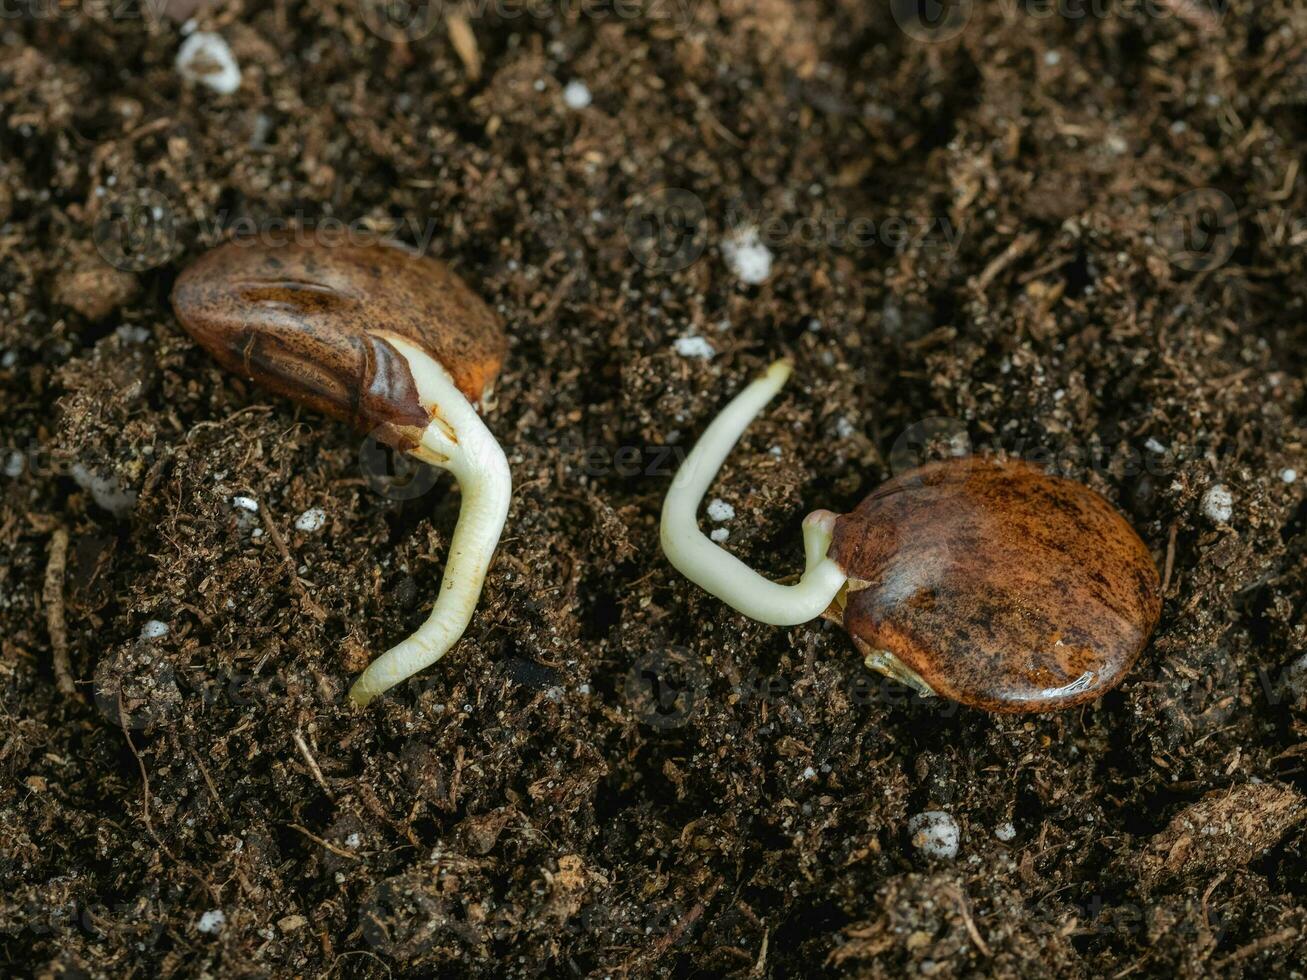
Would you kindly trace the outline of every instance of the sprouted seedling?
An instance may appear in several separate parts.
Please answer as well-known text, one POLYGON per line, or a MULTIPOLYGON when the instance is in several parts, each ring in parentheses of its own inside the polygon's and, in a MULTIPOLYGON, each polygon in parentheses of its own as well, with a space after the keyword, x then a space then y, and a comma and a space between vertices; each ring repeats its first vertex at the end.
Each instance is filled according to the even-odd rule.
POLYGON ((505 456, 474 407, 488 396, 507 347, 497 316, 443 264, 392 244, 348 244, 321 240, 273 246, 233 241, 202 256, 179 277, 171 298, 181 324, 223 367, 306 406, 374 434, 381 441, 430 464, 449 470, 459 482, 463 499, 439 593, 428 619, 412 634, 375 659, 356 680, 349 694, 360 706, 437 661, 456 644, 470 622, 505 521, 511 497, 511 475, 505 456))
POLYGON ((967 456, 929 463, 899 474, 876 489, 849 515, 818 510, 803 521, 806 567, 795 585, 773 583, 704 536, 697 526, 696 509, 724 461, 749 424, 789 378, 791 365, 781 360, 737 395, 711 424, 685 460, 663 503, 661 545, 671 564, 702 588, 750 617, 772 625, 797 625, 821 615, 844 626, 868 666, 926 695, 940 695, 987 711, 1012 712, 1060 709, 1098 697, 1121 681, 1139 655, 1160 618, 1161 596, 1156 564, 1139 536, 1106 500, 1082 484, 1048 474, 1026 462, 967 456))

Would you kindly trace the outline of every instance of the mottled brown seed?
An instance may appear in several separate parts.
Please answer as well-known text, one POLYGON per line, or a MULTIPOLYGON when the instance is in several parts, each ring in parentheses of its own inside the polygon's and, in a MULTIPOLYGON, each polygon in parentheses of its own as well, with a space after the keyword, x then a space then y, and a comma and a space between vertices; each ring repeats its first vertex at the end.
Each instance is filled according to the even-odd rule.
POLYGON ((1160 618, 1161 598, 1158 572, 1148 549, 1121 515, 1103 498, 1079 483, 1053 476, 1025 462, 968 457, 924 465, 891 479, 836 522, 829 554, 851 579, 826 616, 843 624, 864 656, 885 650, 942 696, 992 712, 1054 711, 1095 698, 1119 683, 1136 660, 1160 618))
POLYGON ((461 392, 475 405, 498 375, 507 346, 502 326, 494 312, 442 263, 391 243, 354 244, 319 239, 275 245, 235 240, 204 254, 180 275, 172 293, 172 304, 182 325, 223 367, 311 408, 367 431, 404 450, 415 446, 431 415, 420 403, 409 367, 385 335, 395 335, 422 348, 446 369, 461 392))

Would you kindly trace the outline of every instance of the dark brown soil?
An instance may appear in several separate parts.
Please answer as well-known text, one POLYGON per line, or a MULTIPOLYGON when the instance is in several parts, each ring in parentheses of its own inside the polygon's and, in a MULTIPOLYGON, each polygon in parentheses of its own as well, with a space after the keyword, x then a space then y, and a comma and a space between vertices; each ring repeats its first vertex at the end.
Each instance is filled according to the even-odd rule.
POLYGON ((1286 0, 1215 9, 1199 1, 955 4, 956 21, 911 21, 907 5, 862 0, 479 4, 402 36, 352 0, 220 2, 196 16, 228 41, 244 75, 231 96, 184 83, 174 64, 190 3, 14 1, 0 24, 0 976, 1301 976, 1307 956, 1307 446, 1307 252, 1307 20, 1286 0), (1167 579, 1162 622, 1141 661, 1117 692, 1067 714, 1001 717, 921 699, 864 671, 846 636, 828 625, 781 629, 751 623, 675 575, 657 550, 656 515, 677 457, 729 395, 779 353, 795 356, 798 376, 742 443, 712 492, 735 507, 728 546, 775 577, 800 567, 799 519, 814 506, 848 510, 883 479, 950 436, 1039 461, 1091 485, 1129 514, 1167 579), (445 662, 362 712, 344 698, 352 673, 425 616, 459 503, 449 477, 376 490, 377 462, 358 435, 225 375, 179 328, 166 297, 184 263, 237 230, 284 234, 333 222, 397 237, 450 262, 506 318, 512 345, 490 424, 503 440, 517 483, 510 523, 470 632, 445 662), (753 224, 775 257, 765 284, 741 282, 723 246, 753 224), (930 857, 907 827, 923 811, 947 812, 962 832, 956 858, 930 857), (569 108, 563 87, 583 79, 594 102, 569 108), (705 338, 713 359, 677 352, 685 337, 705 338), (312 507, 326 514, 320 531, 294 528, 312 507))

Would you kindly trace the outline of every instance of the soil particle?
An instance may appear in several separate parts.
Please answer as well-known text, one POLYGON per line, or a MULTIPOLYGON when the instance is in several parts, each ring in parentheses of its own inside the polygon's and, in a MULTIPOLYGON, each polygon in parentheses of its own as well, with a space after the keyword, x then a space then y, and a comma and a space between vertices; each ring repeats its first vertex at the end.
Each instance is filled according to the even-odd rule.
POLYGON ((52 291, 52 298, 57 303, 70 308, 87 320, 101 320, 117 310, 134 296, 139 287, 138 278, 129 272, 109 266, 98 254, 84 250, 82 255, 56 276, 52 291))

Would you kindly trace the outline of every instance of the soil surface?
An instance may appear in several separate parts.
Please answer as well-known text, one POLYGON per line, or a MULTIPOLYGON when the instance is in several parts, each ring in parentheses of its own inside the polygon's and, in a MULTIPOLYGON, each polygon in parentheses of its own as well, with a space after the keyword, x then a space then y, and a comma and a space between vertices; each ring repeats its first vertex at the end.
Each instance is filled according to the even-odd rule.
POLYGON ((0 23, 0 975, 112 977, 907 976, 1301 976, 1307 956, 1307 428, 1307 174, 1307 21, 1292 3, 963 3, 927 22, 913 4, 796 0, 547 0, 410 8, 353 2, 16 0, 0 23), (1127 513, 1163 571, 1166 601, 1156 635, 1120 689, 1065 714, 998 716, 918 697, 864 669, 845 634, 826 623, 781 629, 748 621, 675 574, 658 552, 657 512, 677 461, 729 395, 781 353, 796 359, 796 378, 743 439, 712 490, 731 550, 775 578, 801 567, 800 518, 816 506, 846 511, 891 474, 951 446, 1023 456, 1087 483, 1127 513), (342 224, 355 234, 394 237, 449 262, 503 316, 512 340, 489 423, 508 453, 517 487, 509 523, 471 629, 446 661, 361 712, 344 695, 360 666, 422 621, 437 586, 460 498, 449 476, 401 467, 360 435, 224 374, 179 328, 167 296, 185 263, 231 235, 307 235, 342 224), (235 92, 186 79, 175 63, 194 19, 225 42, 241 73, 235 92))

